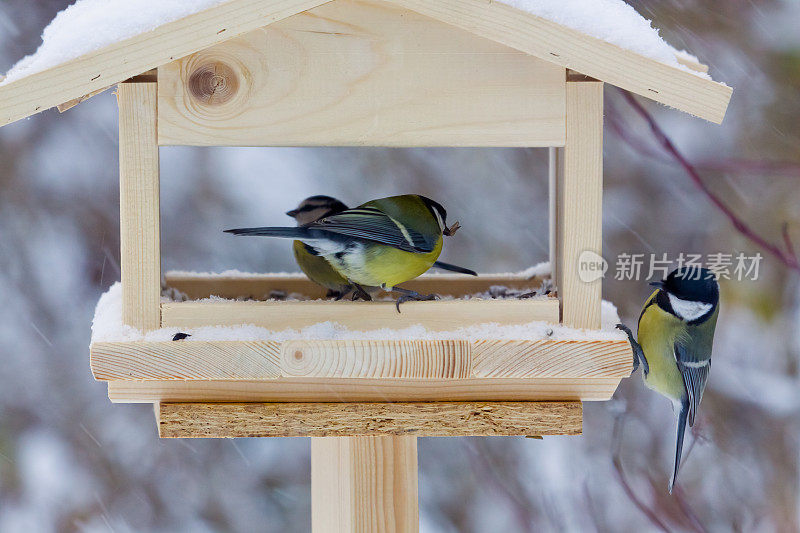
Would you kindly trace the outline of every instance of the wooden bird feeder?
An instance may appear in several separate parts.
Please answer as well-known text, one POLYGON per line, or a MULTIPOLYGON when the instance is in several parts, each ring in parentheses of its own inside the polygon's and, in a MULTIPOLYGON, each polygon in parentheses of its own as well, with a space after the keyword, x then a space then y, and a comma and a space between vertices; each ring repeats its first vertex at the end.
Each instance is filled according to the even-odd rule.
MULTIPOLYGON (((708 68, 681 54, 682 69, 662 63, 501 3, 482 0, 232 0, 0 87, 0 126, 58 105, 62 111, 116 84, 119 107, 120 198, 122 321, 140 330, 250 324, 276 330, 302 327, 331 320, 353 329, 401 328, 420 323, 438 332, 484 323, 523 324, 536 320, 591 330, 601 327, 601 281, 581 282, 578 262, 585 251, 601 254, 603 141, 603 87, 606 82, 718 124, 723 120, 732 90, 700 74, 708 68), (196 277, 168 276, 165 284, 187 294, 191 300, 162 302, 160 227, 159 147, 167 145, 220 146, 389 146, 546 147, 550 149, 550 259, 556 291, 550 298, 406 302, 399 316, 391 302, 265 301, 273 288, 321 298, 321 289, 299 276, 196 277), (230 300, 198 301, 214 294, 230 300)), ((96 379, 107 382, 111 401, 154 403, 161 437, 311 436, 314 531, 410 531, 418 529, 416 436, 580 434, 582 425, 581 401, 607 400, 632 369, 632 355, 626 340, 483 339, 401 340, 375 338, 362 340, 98 342, 91 345, 91 369, 96 379)), ((457 297, 499 284, 519 288, 539 286, 541 280, 437 276, 419 278, 405 287, 457 297)))

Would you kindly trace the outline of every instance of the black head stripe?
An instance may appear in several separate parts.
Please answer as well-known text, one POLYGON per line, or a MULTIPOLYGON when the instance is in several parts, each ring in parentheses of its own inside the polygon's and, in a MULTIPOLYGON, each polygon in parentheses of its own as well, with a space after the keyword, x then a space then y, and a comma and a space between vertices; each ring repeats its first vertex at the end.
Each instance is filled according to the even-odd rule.
POLYGON ((447 213, 445 209, 442 205, 435 201, 429 198, 420 195, 421 199, 429 209, 433 212, 438 212, 438 213, 442 220, 442 223, 446 225, 447 217, 447 213))
POLYGON ((719 299, 719 285, 713 273, 704 268, 693 266, 688 266, 679 268, 670 273, 664 283, 663 288, 671 294, 683 300, 710 303, 716 305, 719 299))

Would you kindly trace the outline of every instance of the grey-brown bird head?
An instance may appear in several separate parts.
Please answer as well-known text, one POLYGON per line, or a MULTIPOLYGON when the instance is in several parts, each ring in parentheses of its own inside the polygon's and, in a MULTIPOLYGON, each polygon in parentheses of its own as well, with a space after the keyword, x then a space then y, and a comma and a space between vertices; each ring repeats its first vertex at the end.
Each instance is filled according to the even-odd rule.
POLYGON ((302 201, 297 208, 287 212, 286 214, 294 218, 299 226, 302 226, 343 211, 347 209, 346 205, 337 199, 329 196, 318 195, 309 197, 302 201))

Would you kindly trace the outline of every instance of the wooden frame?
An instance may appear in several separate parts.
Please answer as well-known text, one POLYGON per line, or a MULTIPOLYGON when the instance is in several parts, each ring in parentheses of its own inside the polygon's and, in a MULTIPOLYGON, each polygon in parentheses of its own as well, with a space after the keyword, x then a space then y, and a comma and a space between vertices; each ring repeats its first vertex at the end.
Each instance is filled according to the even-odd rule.
MULTIPOLYGON (((138 342, 94 343, 91 348, 91 368, 96 379, 105 381, 128 380, 215 380, 264 381, 306 378, 305 387, 317 380, 323 387, 331 380, 342 378, 362 378, 383 379, 389 385, 403 386, 403 381, 412 379, 451 380, 516 378, 520 379, 561 378, 564 390, 579 390, 581 378, 624 378, 630 373, 630 350, 625 341, 491 340, 469 341, 463 340, 368 340, 336 341, 319 340, 269 341, 234 341, 138 342)), ((329 402, 335 400, 339 393, 330 392, 329 402)))
MULTIPOLYGON (((193 300, 207 299, 212 296, 233 300, 265 300, 295 295, 311 300, 325 299, 328 290, 312 282, 303 274, 219 274, 215 275, 175 272, 167 272, 164 277, 166 285, 193 300)), ((482 274, 478 277, 467 276, 460 274, 437 274, 427 274, 402 284, 405 288, 424 294, 434 293, 440 296, 458 298, 488 291, 494 286, 500 286, 513 291, 525 292, 543 287, 549 280, 551 276, 534 276, 482 274)), ((547 295, 556 295, 552 289, 546 289, 547 295)))
POLYGON ((603 83, 595 80, 585 81, 568 81, 566 89, 567 103, 566 144, 564 148, 556 148, 550 155, 555 158, 551 165, 555 183, 555 217, 550 223, 556 227, 550 232, 555 238, 556 283, 561 303, 561 321, 566 325, 582 328, 595 329, 600 328, 601 276, 593 280, 585 276, 592 273, 579 271, 589 259, 595 262, 602 259, 602 190, 603 168, 603 83))
MULTIPOLYGON (((342 402, 400 402, 475 401, 491 402, 514 401, 604 401, 610 399, 623 377, 586 377, 570 381, 562 378, 499 378, 443 380, 439 379, 406 379, 401 381, 382 378, 336 378, 328 379, 308 378, 294 378, 252 381, 226 380, 169 380, 120 380, 107 382, 110 400, 115 403, 146 403, 167 402, 190 403, 247 402, 324 402, 334 400, 342 402)), ((631 373, 629 367, 625 378, 631 373)))
POLYGON ((123 322, 142 330, 158 329, 160 325, 161 272, 160 259, 160 205, 159 160, 157 137, 157 85, 156 81, 132 82, 120 84, 117 92, 119 108, 120 205, 120 218, 121 276, 123 291, 123 322))
POLYGON ((386 2, 349 0, 329 3, 162 66, 159 70, 159 142, 164 145, 298 146, 317 145, 420 146, 547 146, 564 145, 564 68, 386 2))
POLYGON ((151 31, 133 37, 0 87, 0 127, 50 108, 94 95, 122 82, 174 60, 320 5, 331 0, 230 0, 219 5, 159 27, 151 31))
POLYGON ((483 323, 496 322, 508 325, 529 323, 533 321, 558 322, 559 304, 555 298, 524 300, 459 300, 424 302, 409 302, 403 305, 401 314, 397 312, 395 303, 390 301, 368 302, 345 302, 323 301, 301 302, 181 302, 161 304, 162 327, 186 329, 207 326, 232 326, 247 324, 278 330, 307 327, 322 322, 334 322, 351 329, 364 330, 374 330, 384 328, 401 329, 423 323, 430 331, 450 331, 483 323))
MULTIPOLYGON (((708 68, 686 54, 677 54, 680 68, 655 61, 498 2, 480 0, 231 0, 33 75, 0 85, 0 126, 57 105, 62 112, 117 83, 120 114, 120 210, 123 323, 143 331, 252 324, 267 329, 302 328, 328 319, 354 329, 405 328, 421 323, 439 333, 493 321, 515 326, 536 320, 578 328, 599 329, 601 322, 601 282, 584 271, 602 260, 603 83, 609 83, 711 121, 722 122, 733 90, 702 75, 708 68), (399 316, 390 302, 271 301, 280 292, 321 299, 325 292, 304 279, 281 276, 167 276, 167 285, 195 301, 161 301, 159 186, 159 145, 210 145, 521 146, 550 148, 550 260, 557 293, 530 299, 409 301, 399 316), (214 295, 231 300, 196 301, 214 295)), ((608 399, 632 367, 632 354, 625 340, 479 339, 440 333, 436 339, 357 338, 336 341, 305 338, 290 340, 144 342, 98 342, 91 345, 91 369, 96 379, 107 382, 111 401, 155 403, 160 435, 173 437, 312 436, 313 527, 315 531, 415 531, 418 527, 416 435, 539 435, 581 433, 581 401, 608 399)), ((409 282, 408 288, 461 298, 499 284, 522 290, 540 286, 542 279, 436 276, 409 282)))
MULTIPOLYGON (((730 87, 642 56, 503 4, 478 0, 445 0, 434 2, 423 0, 387 0, 387 1, 566 68, 570 68, 643 96, 716 123, 722 123, 732 93, 730 87)), ((189 16, 43 71, 0 86, 0 127, 66 102, 65 108, 134 76, 227 40, 328 3, 331 0, 230 0, 222 4, 189 16)), ((693 71, 704 72, 708 67, 678 55, 678 61, 693 71)))
MULTIPOLYGON (((387 0, 396 4, 540 58, 624 89, 715 123, 722 123, 732 94, 730 87, 654 60, 648 60, 635 53, 552 22, 520 11, 501 2, 487 2, 483 0, 387 0)), ((688 61, 686 57, 680 55, 678 60, 690 65, 692 70, 702 71, 705 66, 688 61)))

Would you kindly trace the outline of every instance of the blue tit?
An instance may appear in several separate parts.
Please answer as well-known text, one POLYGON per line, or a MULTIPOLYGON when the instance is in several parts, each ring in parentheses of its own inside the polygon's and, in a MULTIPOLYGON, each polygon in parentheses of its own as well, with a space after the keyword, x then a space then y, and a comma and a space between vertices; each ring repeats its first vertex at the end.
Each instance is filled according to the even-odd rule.
POLYGON ((707 381, 711 364, 712 346, 719 308, 719 285, 713 273, 706 269, 698 267, 684 267, 672 271, 665 280, 651 283, 658 288, 646 301, 638 322, 638 342, 634 340, 632 332, 623 325, 617 326, 627 333, 634 351, 635 367, 642 366, 645 385, 670 399, 678 413, 676 447, 674 467, 669 486, 670 494, 676 481, 680 464, 686 425, 693 426, 707 381))
MULTIPOLYGON (((299 240, 295 240, 293 244, 293 251, 297 264, 310 280, 328 289, 330 296, 335 296, 339 300, 354 290, 354 298, 365 296, 356 291, 346 278, 337 272, 325 258, 317 254, 313 248, 299 240)), ((339 200, 329 196, 317 195, 304 199, 297 208, 285 213, 297 221, 298 226, 303 226, 346 210, 347 206, 339 200)), ((439 269, 477 276, 476 272, 465 268, 438 261, 432 266, 439 269)), ((373 292, 376 288, 370 287, 365 287, 367 293, 373 292)), ((369 293, 365 299, 370 299, 369 293)))
POLYGON ((225 231, 234 235, 255 236, 268 236, 298 240, 308 246, 310 251, 324 259, 359 292, 366 294, 364 287, 378 287, 403 295, 397 300, 398 312, 400 303, 410 300, 435 300, 435 295, 424 295, 398 287, 399 284, 417 277, 431 268, 440 255, 443 245, 443 236, 453 235, 460 227, 458 223, 448 226, 446 209, 438 203, 421 195, 400 195, 371 201, 295 228, 269 227, 234 229, 225 231))

